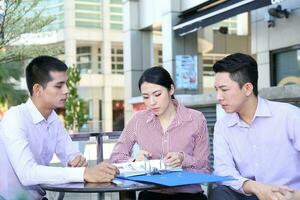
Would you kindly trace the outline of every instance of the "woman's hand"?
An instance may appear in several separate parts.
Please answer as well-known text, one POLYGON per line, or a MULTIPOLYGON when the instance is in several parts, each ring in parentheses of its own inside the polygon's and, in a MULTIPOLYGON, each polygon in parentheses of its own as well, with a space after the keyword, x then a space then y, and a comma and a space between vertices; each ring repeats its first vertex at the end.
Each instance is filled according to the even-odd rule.
POLYGON ((143 150, 139 150, 139 151, 135 159, 135 161, 144 161, 152 157, 152 154, 150 152, 143 150))
POLYGON ((184 159, 184 155, 183 152, 170 152, 164 157, 164 161, 166 166, 174 168, 177 167, 181 166, 184 159))

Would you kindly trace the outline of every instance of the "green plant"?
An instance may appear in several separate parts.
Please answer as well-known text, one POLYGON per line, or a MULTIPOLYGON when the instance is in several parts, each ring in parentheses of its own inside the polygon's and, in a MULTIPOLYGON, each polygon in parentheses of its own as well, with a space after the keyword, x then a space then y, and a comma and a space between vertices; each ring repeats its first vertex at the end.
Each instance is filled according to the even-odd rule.
POLYGON ((18 104, 24 101, 24 98, 27 98, 27 93, 21 90, 17 87, 24 70, 23 67, 25 60, 41 55, 57 55, 61 53, 61 48, 55 47, 54 45, 50 46, 35 45, 33 40, 45 36, 47 32, 45 28, 49 26, 55 19, 55 17, 44 15, 44 8, 41 6, 42 0, 33 0, 29 1, 23 0, 2 0, 0 6, 0 103, 9 105, 9 106, 18 104))
POLYGON ((69 67, 68 72, 68 79, 67 83, 69 90, 69 96, 65 106, 65 125, 67 129, 74 131, 78 131, 80 127, 86 123, 88 119, 88 117, 86 111, 87 110, 85 104, 83 100, 79 98, 77 91, 77 89, 80 79, 80 71, 78 67, 69 67))

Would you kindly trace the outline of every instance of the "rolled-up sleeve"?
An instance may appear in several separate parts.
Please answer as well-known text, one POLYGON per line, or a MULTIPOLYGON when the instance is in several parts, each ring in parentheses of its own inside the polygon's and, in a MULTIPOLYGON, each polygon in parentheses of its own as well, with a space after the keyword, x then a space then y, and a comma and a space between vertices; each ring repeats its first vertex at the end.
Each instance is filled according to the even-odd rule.
POLYGON ((72 160, 78 155, 82 155, 81 154, 75 146, 68 133, 63 126, 61 122, 59 125, 57 138, 57 142, 55 150, 55 152, 58 157, 63 165, 63 166, 67 166, 67 163, 72 160))
POLYGON ((241 193, 245 193, 244 192, 242 187, 244 182, 249 179, 246 178, 241 176, 239 172, 236 168, 230 147, 224 135, 225 129, 224 131, 225 125, 221 123, 223 122, 218 122, 215 124, 214 133, 213 149, 214 155, 214 174, 222 176, 230 176, 236 179, 237 180, 233 181, 224 182, 221 184, 229 186, 235 190, 241 193))
POLYGON ((209 173, 210 172, 209 159, 209 150, 208 133, 207 124, 205 118, 203 117, 200 121, 203 123, 199 123, 199 128, 197 131, 197 135, 194 141, 194 145, 195 147, 193 151, 192 155, 184 153, 184 159, 182 165, 185 168, 190 170, 197 171, 205 173, 209 173))
POLYGON ((134 116, 133 117, 128 123, 122 132, 120 137, 114 147, 110 158, 110 161, 114 163, 125 162, 129 159, 130 159, 131 155, 132 148, 136 141, 136 137, 135 135, 137 131, 137 118, 138 117, 134 116))

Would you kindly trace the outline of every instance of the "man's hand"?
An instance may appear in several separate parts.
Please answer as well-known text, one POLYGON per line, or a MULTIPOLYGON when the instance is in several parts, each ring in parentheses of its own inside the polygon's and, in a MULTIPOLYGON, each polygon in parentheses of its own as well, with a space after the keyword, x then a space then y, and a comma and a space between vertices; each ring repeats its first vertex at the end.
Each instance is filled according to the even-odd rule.
POLYGON ((294 191, 290 188, 285 186, 277 186, 269 185, 261 183, 254 181, 251 180, 244 182, 243 187, 244 192, 248 194, 252 194, 257 196, 259 200, 288 200, 288 196, 287 195, 294 191))
POLYGON ((71 167, 86 167, 88 164, 86 160, 86 158, 81 155, 77 155, 74 159, 68 162, 68 166, 71 167))
POLYGON ((139 150, 139 151, 135 159, 135 161, 142 161, 146 160, 147 157, 147 159, 151 158, 152 154, 147 151, 143 150, 139 150))
POLYGON ((184 156, 182 152, 170 152, 165 156, 164 161, 166 165, 173 168, 176 167, 181 166, 184 159, 184 156))
POLYGON ((281 193, 285 196, 286 199, 291 200, 300 200, 300 191, 295 191, 297 192, 292 191, 288 191, 282 188, 280 188, 279 191, 281 193))
POLYGON ((87 182, 111 182, 119 172, 119 171, 116 166, 113 165, 108 163, 103 162, 93 167, 87 167, 84 172, 84 180, 87 182))

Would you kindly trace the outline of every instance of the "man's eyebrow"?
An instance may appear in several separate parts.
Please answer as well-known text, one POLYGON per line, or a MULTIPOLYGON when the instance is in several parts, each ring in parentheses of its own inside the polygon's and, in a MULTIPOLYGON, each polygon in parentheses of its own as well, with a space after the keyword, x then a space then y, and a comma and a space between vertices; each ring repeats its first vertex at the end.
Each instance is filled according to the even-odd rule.
POLYGON ((215 88, 224 88, 229 86, 226 85, 221 85, 219 86, 217 87, 216 85, 215 88))
POLYGON ((65 81, 57 81, 59 82, 55 82, 55 84, 65 84, 67 82, 65 81))

